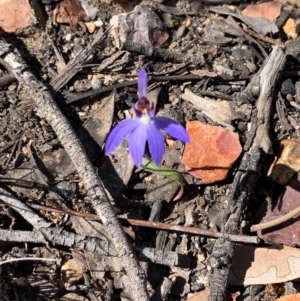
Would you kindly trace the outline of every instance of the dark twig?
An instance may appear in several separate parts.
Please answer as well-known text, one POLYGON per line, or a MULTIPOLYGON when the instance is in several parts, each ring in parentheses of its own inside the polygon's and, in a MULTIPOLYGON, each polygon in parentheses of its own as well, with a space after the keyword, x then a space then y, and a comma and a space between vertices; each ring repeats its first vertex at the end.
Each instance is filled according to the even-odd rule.
POLYGON ((65 91, 65 96, 67 97, 66 104, 70 104, 75 102, 89 97, 93 97, 98 95, 113 91, 113 90, 127 87, 136 85, 137 84, 137 80, 132 80, 134 81, 129 81, 122 83, 120 83, 105 87, 100 89, 94 90, 89 91, 78 94, 72 93, 66 93, 65 91))
MULTIPOLYGON (((249 97, 254 98, 252 87, 257 84, 260 89, 258 99, 256 103, 257 109, 257 116, 259 124, 256 129, 256 134, 253 140, 252 137, 248 137, 252 142, 249 151, 245 152, 242 159, 238 170, 234 178, 231 193, 229 197, 227 207, 224 212, 224 231, 234 234, 238 233, 244 209, 251 194, 254 189, 260 174, 260 171, 264 157, 263 152, 270 153, 271 149, 271 142, 269 138, 269 132, 271 109, 274 93, 273 88, 280 73, 284 66, 286 57, 283 51, 279 46, 275 46, 266 64, 253 78, 246 89, 250 92, 249 97)), ((234 252, 234 244, 229 240, 221 238, 217 240, 210 259, 212 270, 209 301, 223 301, 224 299, 227 281, 231 263, 234 252)))
POLYGON ((246 32, 250 35, 263 41, 273 45, 277 45, 283 48, 285 47, 283 42, 279 41, 274 39, 270 37, 262 35, 248 28, 244 27, 244 31, 246 32))
MULTIPOLYGON (((89 97, 93 97, 105 93, 110 92, 116 89, 124 88, 129 86, 133 86, 137 84, 137 80, 134 80, 120 83, 105 87, 100 89, 94 90, 89 91, 78 94, 65 92, 65 96, 67 97, 66 104, 70 104, 75 102, 89 97)), ((201 79, 201 76, 197 75, 173 75, 169 76, 149 75, 149 83, 156 82, 179 81, 197 81, 201 79)), ((225 76, 219 76, 210 79, 216 81, 221 79, 223 81, 233 81, 237 79, 230 77, 223 75, 225 76)), ((238 80, 248 80, 250 77, 243 77, 238 80)), ((215 96, 218 97, 218 95, 215 96)))
POLYGON ((181 63, 186 61, 186 58, 181 54, 173 52, 172 51, 161 48, 149 46, 146 46, 142 44, 135 43, 131 41, 127 41, 123 44, 123 48, 127 50, 127 51, 136 52, 147 56, 151 58, 157 58, 168 61, 172 61, 176 62, 181 63))
MULTIPOLYGON (((179 232, 192 234, 211 237, 219 238, 224 237, 230 239, 231 241, 245 243, 257 244, 259 241, 258 237, 254 236, 249 236, 234 234, 229 234, 213 231, 208 230, 204 230, 199 228, 184 226, 157 222, 140 220, 124 218, 119 218, 122 223, 127 224, 134 226, 148 227, 149 228, 165 230, 179 232)), ((93 219, 99 219, 97 215, 88 213, 84 213, 72 210, 61 209, 38 205, 31 204, 30 206, 34 209, 62 213, 82 217, 93 219)))

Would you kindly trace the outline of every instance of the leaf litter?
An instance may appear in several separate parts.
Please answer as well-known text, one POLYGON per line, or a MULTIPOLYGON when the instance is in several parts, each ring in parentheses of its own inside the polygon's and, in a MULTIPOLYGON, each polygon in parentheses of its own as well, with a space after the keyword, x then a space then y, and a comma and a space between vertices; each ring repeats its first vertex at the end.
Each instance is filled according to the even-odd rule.
MULTIPOLYGON (((266 297, 269 284, 280 282, 292 283, 296 288, 295 278, 299 277, 290 260, 298 257, 297 216, 280 225, 258 233, 262 240, 259 247, 246 246, 239 235, 246 239, 251 225, 258 223, 265 213, 264 222, 281 216, 297 208, 297 155, 285 150, 278 160, 269 152, 269 160, 255 161, 253 143, 257 129, 264 123, 271 129, 270 141, 274 148, 278 142, 289 145, 299 138, 299 120, 296 70, 299 66, 299 44, 289 41, 297 38, 296 8, 285 2, 268 2, 254 6, 255 16, 241 3, 217 7, 213 4, 178 1, 173 7, 168 3, 145 3, 125 12, 122 7, 109 2, 81 1, 75 2, 84 9, 74 13, 75 3, 42 0, 38 5, 45 13, 48 28, 42 28, 42 19, 27 24, 31 30, 26 31, 16 24, 10 40, 22 53, 30 69, 41 79, 51 84, 59 72, 61 81, 53 87, 56 91, 53 96, 71 123, 95 167, 118 216, 128 223, 122 226, 129 242, 138 250, 146 248, 151 262, 142 262, 148 289, 153 300, 187 300, 209 290, 211 300, 216 300, 215 290, 225 295, 227 278, 231 260, 233 273, 239 276, 230 297, 247 299, 247 285, 265 285, 262 289, 266 297), (206 151, 207 158, 203 159, 202 147, 207 147, 206 134, 212 140, 217 137, 214 131, 199 130, 195 138, 196 144, 179 144, 165 133, 164 138, 167 142, 163 165, 157 166, 146 158, 143 169, 136 169, 128 152, 128 144, 126 139, 109 158, 102 153, 106 138, 112 126, 130 117, 130 107, 137 101, 136 76, 140 68, 148 68, 150 89, 158 91, 154 97, 158 113, 188 126, 193 122, 235 136, 234 142, 227 139, 220 141, 231 151, 236 150, 234 158, 228 162, 222 176, 209 181, 188 173, 190 168, 200 168, 197 164, 183 166, 188 152, 190 161, 202 160, 213 169, 206 174, 210 178, 219 161, 210 161, 217 149, 216 144, 206 151), (273 44, 285 45, 289 56, 276 81, 276 89, 269 94, 274 101, 274 112, 264 112, 264 117, 256 118, 256 110, 262 110, 256 103, 260 83, 255 79, 273 52, 278 50, 273 44), (237 243, 231 259, 215 246, 216 237, 227 236, 237 243), (211 237, 202 236, 181 228, 181 232, 165 231, 170 224, 211 231, 211 237), (166 256, 183 259, 187 253, 191 260, 186 266, 179 260, 176 265, 167 267, 167 257, 159 257, 162 250, 166 256), (250 191, 242 205, 229 203, 233 191, 237 195, 242 191, 250 191), (229 211, 243 213, 236 230, 227 219, 229 211), (59 50, 69 69, 56 70, 57 60, 53 47, 59 50), (216 271, 222 271, 223 285, 212 280, 216 271), (142 227, 142 221, 152 221, 152 229, 142 227), (247 257, 243 255, 255 248, 258 255, 247 257), (288 175, 280 169, 274 173, 280 164, 290 171, 288 175), (259 169, 258 180, 252 182, 251 177, 259 169), (284 244, 281 248, 274 248, 266 243, 284 244), (277 261, 263 260, 274 253, 277 261), (267 171, 274 160, 273 171, 267 177, 267 171), (93 44, 94 34, 104 35, 93 44), (195 260, 200 253, 204 259, 201 264, 195 260), (140 221, 139 226, 130 224, 130 220, 140 221), (264 199, 270 199, 269 207, 265 206, 264 199), (108 35, 109 23, 114 26, 108 35), (253 168, 258 161, 260 168, 253 168), (83 19, 83 11, 89 16, 83 19)), ((59 233, 66 240, 78 233, 85 236, 90 243, 96 237, 110 244, 109 228, 98 222, 68 215, 68 208, 87 214, 94 211, 91 201, 91 193, 77 173, 60 141, 41 114, 41 108, 23 105, 30 100, 31 92, 24 98, 24 85, 11 82, 1 87, 1 124, 3 131, 0 137, 1 183, 27 206, 42 204, 46 209, 37 211, 41 219, 71 231, 59 233), (59 208, 61 213, 48 214, 53 207, 59 208)), ((83 257, 89 260, 88 272, 80 271, 79 283, 71 283, 73 289, 90 298, 127 297, 134 293, 118 257, 102 255, 94 257, 86 252, 83 257), (88 293, 82 288, 83 283, 91 288, 88 293)), ((26 240, 25 229, 38 228, 34 219, 25 221, 6 205, 2 205, 1 230, 22 231, 19 235, 25 242, 14 241, 15 247, 5 246, 2 255, 3 261, 9 256, 37 256, 47 248, 26 240)), ((47 283, 56 289, 61 300, 70 295, 58 280, 58 272, 63 264, 54 265, 54 279, 50 278, 52 269, 46 266, 42 275, 47 283)), ((67 245, 57 248, 49 240, 48 249, 59 258, 68 261, 78 257, 67 245)), ((30 300, 30 290, 36 287, 37 276, 29 276, 27 287, 17 286, 17 293, 30 300)), ((12 296, 10 270, 4 265, 5 296, 12 296)), ((21 261, 13 272, 16 278, 23 272, 21 261)), ((4 65, 0 70, 0 76, 4 78, 9 72, 4 65)), ((33 265, 28 264, 28 273, 34 275, 33 265)), ((46 298, 45 291, 34 296, 46 298)), ((277 292, 275 298, 282 296, 285 292, 277 292)), ((73 293, 72 299, 81 297, 77 293, 73 293)), ((226 156, 222 153, 219 159, 226 160, 226 156)))

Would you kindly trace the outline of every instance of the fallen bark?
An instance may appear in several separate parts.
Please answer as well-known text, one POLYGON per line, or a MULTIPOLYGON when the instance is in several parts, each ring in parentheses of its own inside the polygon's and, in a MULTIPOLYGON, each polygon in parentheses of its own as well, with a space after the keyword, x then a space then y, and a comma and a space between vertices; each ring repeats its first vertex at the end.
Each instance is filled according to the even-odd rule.
POLYGON ((137 260, 132 247, 129 243, 120 223, 105 192, 103 185, 98 177, 92 164, 87 156, 83 146, 66 118, 62 113, 45 85, 37 80, 35 76, 30 72, 28 67, 22 58, 18 50, 14 48, 3 39, 0 42, 0 62, 4 65, 27 90, 29 94, 35 102, 40 115, 43 116, 52 127, 61 143, 67 152, 84 183, 87 192, 91 199, 92 205, 106 227, 111 240, 121 259, 126 272, 131 282, 130 290, 133 300, 142 301, 146 301, 150 300, 148 292, 146 288, 146 277, 137 260))

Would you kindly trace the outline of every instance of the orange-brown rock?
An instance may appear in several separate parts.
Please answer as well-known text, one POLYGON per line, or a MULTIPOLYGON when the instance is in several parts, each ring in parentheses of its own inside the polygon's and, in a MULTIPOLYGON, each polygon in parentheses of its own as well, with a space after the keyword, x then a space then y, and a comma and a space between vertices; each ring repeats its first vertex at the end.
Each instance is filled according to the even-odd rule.
POLYGON ((242 12, 243 15, 249 17, 258 17, 256 18, 262 17, 268 19, 272 21, 275 21, 278 16, 280 15, 282 3, 275 1, 269 1, 271 2, 267 2, 255 5, 248 5, 242 12))
MULTIPOLYGON (((31 27, 33 25, 37 24, 38 22, 35 12, 31 4, 32 1, 26 0, 0 0, 0 28, 5 32, 9 33, 13 33, 19 30, 31 27)), ((32 3, 32 4, 36 5, 36 3, 32 3)))

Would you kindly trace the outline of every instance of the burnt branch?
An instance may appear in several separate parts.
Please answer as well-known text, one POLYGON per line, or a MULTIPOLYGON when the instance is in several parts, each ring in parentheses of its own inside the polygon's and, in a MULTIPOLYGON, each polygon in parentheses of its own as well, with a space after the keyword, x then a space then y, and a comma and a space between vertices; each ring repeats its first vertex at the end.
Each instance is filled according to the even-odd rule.
MULTIPOLYGON (((243 156, 233 182, 231 193, 228 202, 227 207, 224 212, 224 224, 223 231, 228 233, 237 234, 239 232, 243 211, 248 201, 252 191, 254 191, 258 179, 260 175, 260 171, 264 158, 264 153, 271 153, 272 149, 272 144, 269 135, 271 108, 274 92, 274 87, 277 79, 284 66, 286 57, 281 47, 275 46, 266 64, 253 78, 244 92, 240 96, 250 102, 253 99, 258 95, 256 104, 257 112, 257 117, 252 119, 252 125, 255 130, 255 135, 248 135, 246 144, 247 149, 243 156)), ((232 258, 234 254, 234 243, 228 239, 220 238, 216 242, 210 260, 212 270, 209 301, 224 301, 225 292, 232 258)))

